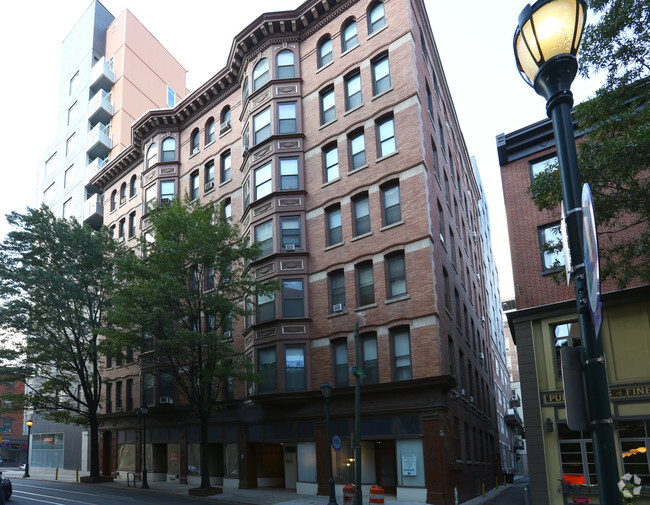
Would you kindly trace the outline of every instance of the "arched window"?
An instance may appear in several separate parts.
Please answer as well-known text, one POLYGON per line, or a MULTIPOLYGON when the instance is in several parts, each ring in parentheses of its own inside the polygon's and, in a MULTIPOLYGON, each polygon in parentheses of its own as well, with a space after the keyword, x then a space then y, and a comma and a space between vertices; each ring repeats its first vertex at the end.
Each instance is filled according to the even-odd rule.
POLYGON ((134 197, 136 195, 137 187, 137 177, 135 174, 131 177, 130 184, 130 197, 134 197))
POLYGON ((222 110, 220 120, 221 124, 220 125, 220 132, 223 132, 231 128, 231 110, 229 106, 225 106, 222 110))
POLYGON ((342 34, 342 52, 348 51, 350 49, 358 45, 358 39, 357 24, 355 19, 350 19, 343 25, 342 34))
POLYGON ((276 78, 280 79, 291 78, 295 77, 295 60, 294 53, 289 50, 283 50, 277 54, 276 60, 277 68, 277 73, 276 78))
POLYGON ((249 92, 248 84, 248 80, 247 77, 244 81, 242 88, 242 105, 243 103, 244 105, 248 98, 249 92))
POLYGON ((192 131, 191 136, 191 154, 194 154, 199 152, 199 130, 200 129, 196 128, 192 131))
POLYGON ((157 162, 158 152, 156 143, 152 143, 148 150, 147 151, 147 168, 149 168, 157 162))
POLYGON ((254 92, 269 81, 269 60, 266 58, 264 58, 258 62, 253 71, 252 78, 253 76, 253 84, 252 91, 254 92))
POLYGON ((111 201, 110 208, 111 212, 115 210, 117 206, 117 190, 113 190, 112 194, 111 195, 111 201))
POLYGON ((126 182, 123 182, 120 189, 120 205, 122 205, 126 203, 127 188, 126 182))
POLYGON ((372 4, 368 12, 367 18, 368 20, 368 33, 371 34, 383 27, 386 23, 384 5, 383 1, 379 0, 372 4))
POLYGON ((215 129, 216 127, 214 118, 210 117, 206 123, 205 130, 205 143, 206 145, 214 141, 215 139, 215 129))
MULTIPOLYGON (((171 137, 168 137, 163 140, 162 145, 162 162, 175 161, 176 159, 176 143, 175 139, 171 137)), ((197 131, 197 144, 198 142, 198 128, 197 131)))
POLYGON ((331 62, 333 58, 332 53, 332 42, 330 37, 326 36, 319 42, 318 49, 318 67, 320 68, 327 64, 331 62))

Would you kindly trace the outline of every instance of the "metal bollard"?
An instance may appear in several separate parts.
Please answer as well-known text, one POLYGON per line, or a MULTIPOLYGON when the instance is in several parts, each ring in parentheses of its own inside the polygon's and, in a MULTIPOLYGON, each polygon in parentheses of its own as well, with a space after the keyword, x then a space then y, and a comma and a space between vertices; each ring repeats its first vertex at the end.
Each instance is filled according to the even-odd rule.
POLYGON ((59 468, 57 466, 55 474, 55 480, 58 481, 59 468))
POLYGON ((78 484, 79 480, 79 469, 76 469, 76 481, 78 484))
POLYGON ((530 505, 531 503, 530 490, 529 485, 526 485, 524 488, 524 493, 525 505, 530 505))

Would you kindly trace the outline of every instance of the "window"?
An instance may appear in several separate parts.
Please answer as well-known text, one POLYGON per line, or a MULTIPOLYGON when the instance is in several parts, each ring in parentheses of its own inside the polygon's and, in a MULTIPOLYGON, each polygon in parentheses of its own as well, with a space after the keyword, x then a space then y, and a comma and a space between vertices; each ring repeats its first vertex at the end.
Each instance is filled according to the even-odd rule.
POLYGON ((273 222, 274 221, 270 220, 266 222, 259 225, 255 226, 254 230, 255 238, 255 242, 259 243, 260 247, 260 253, 259 257, 266 256, 273 253, 273 222))
POLYGON ((451 257, 452 264, 456 266, 456 261, 455 244, 454 235, 452 230, 450 226, 449 228, 449 249, 451 257))
POLYGON ((455 353, 453 340, 449 336, 448 339, 448 350, 449 370, 449 374, 453 376, 455 376, 455 353))
POLYGON ((278 133, 283 134, 291 134, 297 132, 297 106, 296 102, 290 102, 286 103, 278 103, 278 133))
POLYGON ((66 141, 66 156, 70 156, 74 150, 76 138, 75 134, 73 133, 66 141))
POLYGON ((542 269, 543 273, 556 271, 564 265, 564 255, 562 247, 561 233, 559 224, 554 224, 543 226, 538 228, 538 234, 541 253, 542 269))
POLYGON ((207 122, 205 128, 205 143, 206 145, 214 141, 215 139, 215 134, 216 126, 214 118, 210 118, 207 122))
POLYGON ((320 68, 329 63, 333 61, 332 50, 332 42, 330 37, 327 36, 321 40, 318 45, 318 67, 320 68))
POLYGON ((618 430, 620 441, 624 472, 639 476, 641 479, 641 485, 646 486, 650 485, 650 467, 648 461, 648 454, 647 449, 650 444, 650 421, 646 420, 627 420, 619 422, 618 426, 618 430))
POLYGON ((253 118, 254 137, 254 143, 257 144, 261 142, 270 137, 271 133, 271 115, 270 108, 268 108, 258 114, 253 118))
POLYGON ((220 125, 220 134, 231 128, 231 110, 229 106, 225 106, 221 112, 220 125))
POLYGON ((547 169, 554 168, 554 170, 557 170, 557 156, 553 156, 553 157, 543 160, 530 163, 530 167, 531 181, 539 174, 547 170, 547 169))
POLYGON ((444 150, 445 146, 444 137, 444 133, 440 119, 438 119, 438 126, 440 142, 441 149, 443 150, 443 158, 444 156, 444 150))
POLYGON ((127 379, 126 384, 126 389, 125 393, 126 399, 126 409, 129 410, 133 410, 133 379, 127 379))
POLYGON ((157 145, 156 143, 152 143, 150 147, 148 148, 147 153, 147 168, 151 168, 157 161, 158 152, 157 149, 157 145))
POLYGON ((110 206, 110 210, 111 212, 115 211, 115 210, 117 206, 117 190, 114 190, 111 194, 110 206))
POLYGON ((335 312, 343 310, 346 304, 345 295, 345 289, 344 270, 337 270, 328 274, 330 298, 332 308, 331 312, 335 312))
POLYGON ((277 54, 276 60, 277 68, 277 74, 276 79, 282 79, 291 78, 295 77, 295 60, 294 53, 289 50, 283 50, 277 54))
POLYGON ((343 25, 342 34, 342 52, 345 52, 358 45, 358 35, 357 24, 355 19, 350 19, 343 25))
POLYGON ((136 231, 136 214, 137 213, 133 212, 129 215, 129 238, 131 238, 135 237, 136 231))
POLYGON ((304 391, 306 387, 305 358, 305 351, 304 346, 287 346, 285 349, 285 387, 286 391, 304 391))
POLYGON ((294 190, 299 189, 299 162, 297 157, 293 157, 291 158, 280 158, 280 190, 294 190))
POLYGON ((170 107, 174 107, 176 99, 176 95, 173 89, 169 86, 167 86, 167 106, 170 107))
POLYGON ((130 198, 136 196, 137 190, 137 177, 135 174, 131 177, 130 182, 130 192, 129 194, 130 198))
POLYGON ((291 280, 282 280, 282 317, 304 317, 304 304, 303 279, 293 279, 291 280))
POLYGON ((76 90, 78 88, 79 80, 79 72, 77 71, 71 78, 69 84, 69 95, 73 95, 73 94, 76 90))
POLYGON ((592 440, 589 432, 575 431, 570 430, 565 423, 558 423, 557 426, 560 449, 560 457, 562 477, 562 483, 572 484, 597 485, 597 480, 595 470, 595 465, 592 440))
POLYGON ((410 337, 408 327, 391 330, 393 347, 394 363, 394 376, 396 381, 408 380, 412 379, 412 368, 410 350, 410 337))
POLYGON ((191 200, 195 200, 198 199, 199 195, 199 175, 198 171, 193 173, 192 173, 190 177, 190 196, 191 200))
POLYGON ((115 387, 115 402, 116 412, 121 412, 123 408, 123 400, 122 391, 123 393, 122 385, 122 381, 117 381, 115 387))
POLYGON ((127 186, 125 182, 121 184, 120 191, 120 205, 124 205, 126 203, 127 195, 127 186))
POLYGON ((386 226, 400 222, 402 218, 401 213, 401 205, 399 183, 397 182, 393 182, 382 186, 381 190, 383 217, 383 224, 386 226))
POLYGON ((55 164, 56 158, 56 153, 52 155, 46 160, 44 168, 44 177, 46 177, 51 174, 55 164))
POLYGON ((444 245, 445 239, 445 231, 444 216, 442 208, 439 202, 438 203, 438 214, 439 228, 439 232, 440 238, 444 245))
POLYGON ((343 242, 342 235, 342 223, 340 206, 336 206, 326 211, 327 229, 327 245, 329 246, 343 242))
POLYGON ((190 146, 191 150, 191 154, 195 154, 199 152, 199 130, 200 129, 196 128, 192 131, 191 135, 190 146))
POLYGON ((373 266, 371 260, 360 264, 356 266, 358 290, 358 305, 363 306, 373 304, 375 303, 373 266))
POLYGON ((249 179, 246 179, 243 184, 242 186, 243 202, 243 207, 245 211, 248 207, 250 203, 250 194, 249 183, 249 179))
POLYGON ((373 4, 370 8, 367 15, 368 21, 368 33, 371 34, 375 32, 381 28, 386 25, 384 5, 382 1, 378 1, 373 4))
POLYGON ((371 232, 370 221, 369 200, 367 192, 352 200, 353 212, 354 236, 358 236, 367 233, 371 232))
POLYGON ((64 202, 62 208, 62 219, 66 219, 70 217, 70 211, 71 203, 72 199, 70 198, 64 202))
POLYGON ((153 185, 145 189, 145 206, 146 212, 150 212, 155 205, 157 200, 157 189, 155 185, 153 185))
MULTIPOLYGON (((175 139, 171 137, 168 137, 163 140, 162 145, 162 161, 165 162, 176 161, 176 143, 175 139)), ((197 151, 198 149, 198 129, 197 134, 196 140, 197 144, 197 151)))
POLYGON ((161 205, 164 205, 169 203, 174 199, 176 195, 175 186, 175 181, 162 181, 160 185, 160 189, 161 205))
POLYGON ((258 350, 258 371, 263 377, 262 381, 258 385, 258 391, 261 393, 275 392, 277 388, 276 367, 276 350, 274 346, 270 348, 267 348, 258 350))
POLYGON ((556 379, 560 382, 562 379, 561 356, 561 348, 567 346, 572 347, 576 347, 581 345, 580 331, 578 323, 575 320, 574 322, 570 322, 553 325, 551 327, 554 348, 556 375, 556 379))
POLYGON ((272 165, 270 161, 268 163, 254 170, 255 196, 255 200, 257 200, 272 193, 272 165))
POLYGON ((450 287, 449 282, 449 275, 446 269, 443 266, 443 289, 445 308, 448 312, 451 312, 450 287))
POLYGON ((72 104, 72 106, 68 109, 67 120, 67 124, 68 126, 73 122, 76 117, 77 106, 77 102, 76 102, 72 104))
POLYGON ((281 230, 281 245, 283 249, 289 250, 300 249, 301 243, 300 216, 284 216, 280 218, 281 230))
POLYGON ((350 136, 349 139, 351 158, 351 163, 350 170, 356 170, 366 165, 365 138, 364 132, 360 131, 350 136))
POLYGON ((433 138, 431 138, 432 150, 432 164, 433 172, 435 176, 439 183, 439 168, 437 151, 433 138))
POLYGON ((334 86, 331 86, 320 92, 321 124, 322 125, 326 124, 336 119, 334 86))
POLYGON ((222 206, 222 219, 227 221, 231 219, 232 213, 232 207, 230 198, 228 198, 223 201, 222 206))
POLYGON ((73 169, 74 165, 72 165, 66 169, 64 173, 64 177, 63 186, 65 188, 67 188, 72 181, 72 177, 73 169))
POLYGON ((390 117, 377 123, 378 138, 379 146, 379 156, 382 157, 392 153, 396 151, 394 118, 390 117))
POLYGON ((206 184, 205 189, 206 191, 214 187, 214 161, 209 161, 204 167, 204 179, 206 184))
POLYGON ((269 293, 271 294, 263 295, 261 294, 257 296, 257 307, 256 322, 259 323, 265 322, 271 320, 275 318, 275 293, 269 293))
POLYGON ((346 110, 354 109, 362 104, 361 82, 360 71, 356 71, 345 78, 345 98, 346 110))
POLYGON ((242 102, 243 106, 245 106, 249 93, 248 78, 245 78, 243 83, 242 90, 242 102))
POLYGON ((113 387, 112 383, 107 383, 106 386, 106 412, 108 413, 112 413, 113 409, 113 403, 112 399, 113 393, 113 387))
POLYGON ((362 382, 365 384, 375 384, 379 382, 378 371, 378 359, 376 335, 372 334, 373 335, 365 335, 361 337, 362 351, 362 368, 366 375, 362 382))
POLYGON ((257 91, 261 87, 269 81, 269 60, 266 58, 261 59, 254 68, 252 75, 253 81, 252 90, 253 92, 257 91))
POLYGON ((221 181, 222 183, 230 180, 231 176, 231 151, 227 151, 221 155, 220 160, 220 165, 221 181))
POLYGON ((339 339, 332 343, 332 348, 334 368, 334 387, 346 387, 349 385, 348 362, 348 355, 347 340, 343 339, 339 339))
POLYGON ((430 116, 433 117, 433 108, 432 97, 430 89, 428 84, 427 82, 426 87, 427 108, 430 116))
POLYGON ((405 266, 405 256, 403 252, 399 252, 386 257, 387 282, 388 286, 387 293, 389 298, 401 296, 406 294, 407 290, 405 266))
POLYGON ((329 182, 339 178, 338 150, 337 146, 338 145, 334 144, 323 149, 324 163, 324 174, 325 182, 329 182))

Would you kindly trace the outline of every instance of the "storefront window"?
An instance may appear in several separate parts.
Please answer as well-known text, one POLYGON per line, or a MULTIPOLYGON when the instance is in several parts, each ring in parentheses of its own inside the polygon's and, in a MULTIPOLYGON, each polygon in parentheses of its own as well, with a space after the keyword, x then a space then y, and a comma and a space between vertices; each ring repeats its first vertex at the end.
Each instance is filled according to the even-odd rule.
POLYGON ((592 441, 588 432, 573 431, 569 429, 567 425, 558 423, 558 436, 560 443, 560 455, 562 471, 562 479, 564 484, 583 485, 596 485, 597 483, 592 441))
POLYGON ((650 421, 621 421, 619 424, 619 434, 623 464, 623 473, 629 473, 641 477, 643 487, 650 485, 650 467, 648 457, 647 449, 650 444, 650 421))
POLYGON ((553 325, 552 324, 551 329, 553 338, 555 359, 556 379, 560 381, 562 380, 562 371, 561 364, 560 349, 565 346, 575 347, 581 345, 579 325, 576 321, 553 325))

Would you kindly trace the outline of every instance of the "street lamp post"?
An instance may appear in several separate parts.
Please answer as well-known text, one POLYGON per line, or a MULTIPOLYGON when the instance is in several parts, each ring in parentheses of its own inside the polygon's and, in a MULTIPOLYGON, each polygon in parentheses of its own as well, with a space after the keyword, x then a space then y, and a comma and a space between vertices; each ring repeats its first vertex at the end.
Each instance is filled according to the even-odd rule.
POLYGON ((31 429, 34 423, 31 419, 26 422, 26 424, 28 428, 28 442, 27 455, 27 459, 25 467, 25 471, 23 477, 25 478, 29 478, 30 476, 29 472, 30 460, 31 438, 31 429))
POLYGON ((329 470, 329 500, 328 505, 338 505, 335 496, 335 486, 333 477, 332 462, 332 455, 331 451, 332 445, 332 436, 330 422, 330 399, 332 391, 332 386, 328 383, 323 383, 320 387, 323 396, 325 400, 326 412, 326 419, 328 442, 329 470))
POLYGON ((527 5, 521 13, 513 41, 518 70, 526 82, 547 100, 547 113, 553 124, 566 216, 568 240, 573 271, 579 325, 584 355, 585 377, 589 424, 592 435, 600 502, 609 505, 621 504, 621 496, 617 486, 618 474, 616 454, 602 339, 598 339, 589 315, 587 285, 583 253, 583 227, 581 197, 581 187, 571 114, 573 99, 570 87, 577 73, 577 56, 586 20, 587 8, 586 0, 538 0, 533 6, 527 5))
POLYGON ((148 406, 143 403, 140 408, 143 420, 143 459, 142 480, 141 489, 147 489, 149 488, 147 480, 146 455, 146 417, 148 413, 148 406))

